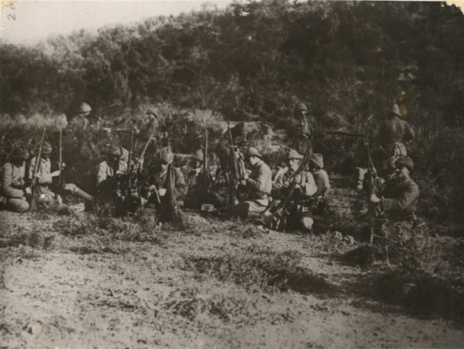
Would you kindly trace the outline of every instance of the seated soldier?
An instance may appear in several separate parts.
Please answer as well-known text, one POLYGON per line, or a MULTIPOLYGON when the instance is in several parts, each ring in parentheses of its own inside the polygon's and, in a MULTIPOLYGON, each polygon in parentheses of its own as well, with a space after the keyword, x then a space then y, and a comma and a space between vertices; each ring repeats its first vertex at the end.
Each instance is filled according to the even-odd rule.
POLYGON ((25 161, 29 158, 29 154, 26 147, 21 146, 14 149, 10 157, 10 161, 5 163, 1 168, 0 172, 1 186, 1 200, 3 207, 7 210, 15 212, 25 212, 29 210, 30 206, 26 198, 26 193, 31 194, 30 188, 26 188, 26 181, 25 177, 26 169, 25 161))
POLYGON ((251 165, 251 172, 249 176, 246 172, 241 184, 244 189, 245 199, 246 200, 235 205, 225 208, 224 212, 230 215, 245 218, 259 217, 266 209, 269 204, 272 187, 272 173, 268 165, 262 160, 262 156, 256 148, 251 147, 247 149, 245 156, 246 161, 251 165))
POLYGON ((106 209, 111 209, 116 208, 116 214, 122 213, 124 200, 123 195, 123 188, 121 185, 121 177, 128 173, 128 151, 118 144, 111 143, 106 152, 106 159, 98 165, 97 170, 97 180, 96 178, 97 185, 98 201, 106 207, 106 209))
POLYGON ((312 172, 317 188, 317 192, 313 194, 316 196, 324 197, 330 189, 331 188, 328 173, 322 168, 324 167, 323 158, 322 154, 318 153, 315 153, 311 155, 309 163, 310 171, 312 172))
MULTIPOLYGON (((288 208, 288 214, 285 218, 288 223, 288 229, 299 229, 312 230, 313 221, 313 214, 311 211, 311 203, 309 200, 318 190, 315 181, 311 172, 304 170, 297 175, 297 171, 304 156, 292 149, 288 155, 288 165, 279 171, 275 176, 272 194, 276 201, 274 205, 279 211, 279 206, 284 199, 292 183, 295 183, 295 189, 292 195, 291 202, 288 208)), ((277 219, 282 217, 275 217, 270 213, 265 216, 264 221, 265 226, 269 228, 276 228, 277 219)), ((278 211, 277 216, 287 213, 278 211)))
POLYGON ((180 169, 174 167, 173 162, 174 156, 169 147, 164 147, 158 153, 155 165, 148 169, 146 176, 146 182, 143 191, 146 203, 142 216, 154 216, 156 220, 162 223, 169 222, 175 222, 176 219, 182 219, 183 214, 180 208, 183 206, 183 200, 187 192, 184 177, 180 169))
MULTIPOLYGON (((50 203, 56 202, 61 203, 61 197, 53 191, 53 178, 60 176, 61 170, 51 171, 52 166, 50 158, 52 151, 52 147, 48 142, 44 142, 42 149, 40 162, 37 173, 35 174, 41 189, 41 194, 39 202, 50 203)), ((74 184, 70 183, 66 183, 62 189, 66 192, 71 194, 87 202, 91 202, 95 199, 90 195, 80 189, 74 184)), ((29 179, 32 180, 34 175, 34 171, 36 164, 36 157, 33 157, 30 162, 29 171, 29 179)))
POLYGON ((376 194, 372 194, 370 199, 372 203, 379 204, 378 208, 381 214, 385 213, 387 217, 400 220, 415 220, 415 214, 417 207, 417 203, 419 195, 419 186, 410 178, 410 174, 414 171, 414 165, 412 159, 406 155, 397 159, 394 164, 395 166, 395 172, 386 183, 381 197, 379 198, 376 194))
POLYGON ((186 189, 187 193, 185 197, 184 203, 184 207, 194 209, 200 209, 202 204, 208 200, 207 195, 205 195, 207 188, 204 188, 205 182, 203 176, 203 172, 202 165, 204 160, 204 156, 203 151, 200 149, 193 153, 186 165, 180 168, 184 177, 186 184, 186 189))

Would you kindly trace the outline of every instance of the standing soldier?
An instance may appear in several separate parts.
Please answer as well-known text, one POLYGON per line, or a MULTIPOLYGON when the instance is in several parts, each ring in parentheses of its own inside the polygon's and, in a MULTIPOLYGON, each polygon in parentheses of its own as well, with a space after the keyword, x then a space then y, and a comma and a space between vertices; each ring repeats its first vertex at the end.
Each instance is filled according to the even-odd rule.
POLYGON ((233 216, 238 216, 244 218, 248 218, 257 217, 266 210, 266 208, 269 204, 270 196, 272 189, 272 173, 268 165, 262 160, 262 156, 256 148, 251 147, 246 150, 245 158, 251 167, 251 171, 250 175, 245 173, 241 183, 245 190, 246 200, 235 205, 229 207, 225 209, 225 212, 233 216))
POLYGON ((88 130, 90 127, 89 115, 92 110, 92 109, 88 104, 84 102, 79 107, 77 114, 74 116, 69 125, 69 127, 75 130, 84 131, 88 130))
MULTIPOLYGON (((51 169, 52 167, 50 158, 52 151, 52 146, 47 142, 43 143, 42 151, 37 173, 35 175, 40 186, 41 197, 41 201, 45 203, 53 203, 54 201, 61 202, 61 197, 52 191, 53 182, 53 178, 60 176, 62 168, 52 172, 51 169)), ((95 199, 92 196, 80 189, 74 184, 70 183, 66 183, 62 189, 71 194, 87 202, 91 202, 95 199)), ((37 157, 33 157, 30 162, 29 169, 29 179, 32 180, 34 169, 36 165, 37 157)))
POLYGON ((301 154, 306 154, 307 147, 310 147, 310 154, 312 154, 311 131, 311 127, 307 115, 308 110, 305 104, 301 103, 298 103, 295 108, 294 114, 296 119, 296 129, 293 135, 294 135, 293 141, 290 147, 294 149, 301 154))
POLYGON ((401 115, 399 106, 395 103, 387 115, 385 120, 380 125, 377 136, 379 146, 383 154, 381 171, 383 172, 387 169, 389 161, 393 161, 400 156, 407 156, 407 151, 404 143, 413 140, 415 136, 415 134, 408 122, 400 118, 401 115))
MULTIPOLYGON (((298 229, 311 230, 314 222, 313 217, 313 213, 311 210, 311 197, 318 191, 313 175, 308 171, 303 170, 300 174, 296 174, 301 162, 304 156, 292 149, 288 155, 288 165, 279 171, 274 179, 273 196, 278 203, 284 197, 292 182, 296 183, 292 198, 292 203, 288 209, 288 218, 285 220, 290 223, 288 228, 293 229, 298 229)), ((275 227, 274 217, 270 214, 265 216, 264 220, 267 227, 271 228, 275 227)), ((280 214, 287 214, 287 212, 283 212, 280 214)))
POLYGON ((149 169, 146 176, 147 182, 143 191, 145 195, 147 202, 143 212, 143 217, 151 216, 155 217, 157 221, 162 223, 169 222, 173 222, 173 214, 182 215, 180 207, 182 207, 184 198, 187 193, 187 189, 183 175, 180 169, 174 167, 173 163, 174 155, 169 147, 164 147, 157 153, 157 163, 149 169))
POLYGON ((16 212, 25 212, 29 210, 30 206, 26 198, 26 193, 31 194, 30 188, 25 188, 26 182, 25 178, 26 172, 26 166, 25 162, 28 158, 29 154, 25 146, 21 146, 14 149, 10 157, 10 161, 5 163, 1 168, 0 172, 1 186, 0 191, 2 204, 5 209, 16 212))

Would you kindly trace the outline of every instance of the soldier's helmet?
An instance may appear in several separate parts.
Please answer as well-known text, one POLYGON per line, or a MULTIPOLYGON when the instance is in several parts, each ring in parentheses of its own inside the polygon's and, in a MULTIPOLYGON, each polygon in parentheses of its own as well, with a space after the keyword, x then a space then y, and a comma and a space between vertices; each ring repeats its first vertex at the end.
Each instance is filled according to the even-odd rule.
POLYGON ((171 150, 170 147, 164 147, 158 152, 157 156, 160 162, 164 164, 170 164, 173 162, 174 156, 174 155, 171 150))
POLYGON ((111 157, 121 157, 123 153, 122 148, 117 144, 116 144, 113 143, 108 146, 106 154, 111 157))
MULTIPOLYGON (((42 149, 41 155, 50 155, 52 152, 52 148, 51 144, 45 141, 43 144, 42 149)), ((37 148, 37 152, 38 154, 39 147, 37 148)))
POLYGON ((11 154, 11 159, 23 160, 24 161, 28 159, 29 157, 29 153, 26 147, 22 145, 14 148, 11 154))
POLYGON ((245 154, 245 158, 248 159, 254 156, 258 157, 262 159, 262 155, 260 153, 256 148, 252 147, 248 148, 245 154))
POLYGON ((202 150, 200 149, 197 150, 193 153, 191 157, 196 160, 200 162, 203 162, 204 160, 204 154, 202 150))
POLYGON ((295 107, 294 113, 295 111, 295 113, 302 112, 307 112, 308 110, 307 106, 303 103, 299 102, 301 103, 298 103, 295 107))
POLYGON ((292 148, 289 152, 288 156, 288 160, 297 159, 299 160, 303 159, 303 155, 302 155, 295 150, 293 149, 292 148))
POLYGON ((392 114, 399 116, 401 116, 400 109, 397 103, 394 103, 391 108, 391 110, 390 110, 392 114))
POLYGON ((84 114, 89 113, 93 110, 92 109, 89 104, 88 104, 84 102, 79 106, 79 111, 78 109, 79 114, 84 114))
POLYGON ((313 153, 310 158, 310 161, 317 166, 322 169, 324 167, 323 158, 322 154, 318 153, 313 153))
POLYGON ((414 170, 414 164, 412 159, 408 156, 400 156, 395 162, 395 167, 398 168, 404 167, 408 168, 410 172, 413 172, 414 170))

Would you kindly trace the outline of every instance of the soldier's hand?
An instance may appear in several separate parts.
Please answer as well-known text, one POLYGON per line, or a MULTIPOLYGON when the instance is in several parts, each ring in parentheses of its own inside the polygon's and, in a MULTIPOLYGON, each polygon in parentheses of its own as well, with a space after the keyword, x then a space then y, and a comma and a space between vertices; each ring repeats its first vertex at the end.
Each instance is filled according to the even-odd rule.
POLYGON ((59 176, 61 171, 59 170, 55 171, 50 174, 50 177, 54 177, 59 176))
POLYGON ((65 162, 62 162, 61 165, 61 170, 63 170, 67 167, 66 166, 65 162))
POLYGON ((156 190, 156 186, 154 185, 150 185, 149 190, 151 192, 155 191, 156 190))
POLYGON ((246 186, 247 180, 246 179, 242 179, 240 182, 240 183, 242 186, 246 186))
POLYGON ((378 203, 380 202, 380 198, 378 198, 376 194, 372 194, 370 198, 370 201, 373 203, 378 203))
POLYGON ((33 194, 32 193, 31 187, 27 187, 24 189, 27 196, 28 194, 29 196, 33 194))
POLYGON ((243 180, 248 180, 249 178, 249 174, 248 173, 244 173, 243 178, 243 180))
POLYGON ((301 175, 299 174, 294 177, 294 182, 296 183, 300 183, 301 181, 301 175))

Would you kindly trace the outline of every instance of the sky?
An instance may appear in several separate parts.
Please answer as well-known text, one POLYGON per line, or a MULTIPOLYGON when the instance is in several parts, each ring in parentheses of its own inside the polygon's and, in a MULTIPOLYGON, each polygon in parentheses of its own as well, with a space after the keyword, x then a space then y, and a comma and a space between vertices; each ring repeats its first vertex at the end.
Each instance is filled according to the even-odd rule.
MULTIPOLYGON (((80 0, 10 0, 14 3, 9 6, 1 6, 0 37, 2 42, 27 45, 31 45, 54 34, 67 34, 82 29, 95 30, 106 25, 122 24, 141 21, 150 17, 162 15, 177 15, 183 12, 189 12, 193 10, 200 10, 205 3, 211 6, 216 6, 220 9, 224 8, 233 1, 229 0, 185 0, 181 1, 175 0, 154 1, 146 0, 125 1, 115 0, 111 1, 103 0, 84 1, 80 0)), ((8 0, 0 0, 2 4, 8 5, 8 0)))

